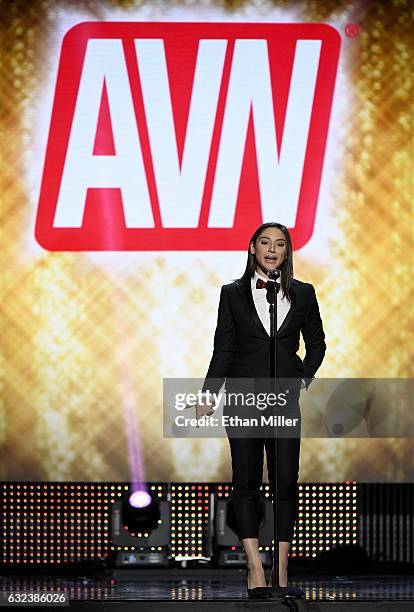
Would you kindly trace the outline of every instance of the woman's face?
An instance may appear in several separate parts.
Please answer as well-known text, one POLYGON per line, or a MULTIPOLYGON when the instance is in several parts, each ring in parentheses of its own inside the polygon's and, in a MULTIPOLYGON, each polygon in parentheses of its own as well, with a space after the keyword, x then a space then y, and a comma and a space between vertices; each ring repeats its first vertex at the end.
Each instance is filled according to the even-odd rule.
POLYGON ((283 262, 286 256, 286 240, 284 234, 279 228, 269 227, 262 232, 257 239, 255 246, 252 242, 250 245, 250 252, 255 255, 256 263, 256 270, 265 274, 266 275, 268 270, 279 268, 283 262))

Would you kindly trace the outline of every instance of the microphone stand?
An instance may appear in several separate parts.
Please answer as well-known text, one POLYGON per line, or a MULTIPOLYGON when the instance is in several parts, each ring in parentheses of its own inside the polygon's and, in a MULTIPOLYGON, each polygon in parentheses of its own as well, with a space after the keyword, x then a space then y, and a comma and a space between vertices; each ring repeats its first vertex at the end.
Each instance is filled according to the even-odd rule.
MULTIPOLYGON (((274 270, 269 270, 267 274, 269 278, 273 283, 274 287, 267 290, 267 299, 270 304, 269 308, 270 316, 270 375, 274 382, 275 393, 277 398, 277 344, 276 340, 277 332, 277 299, 278 285, 277 280, 280 276, 280 270, 276 269, 274 270)), ((274 523, 273 556, 274 579, 271 584, 278 590, 280 590, 279 583, 279 547, 278 524, 278 505, 279 501, 278 470, 278 443, 277 420, 276 418, 275 434, 275 443, 274 472, 275 476, 273 490, 273 513, 274 523)))
MULTIPOLYGON (((279 546, 278 523, 279 485, 278 484, 278 426, 276 417, 275 434, 275 455, 274 462, 275 474, 273 490, 273 503, 274 531, 273 550, 274 584, 272 584, 278 596, 283 598, 290 597, 296 597, 300 598, 304 596, 304 592, 299 587, 283 587, 283 590, 279 585, 279 546)), ((267 290, 267 299, 269 303, 270 321, 270 365, 271 379, 273 376, 276 396, 277 398, 277 303, 278 284, 277 281, 281 274, 279 269, 268 270, 267 275, 274 285, 267 290)), ((282 290, 280 285, 279 290, 282 290)))

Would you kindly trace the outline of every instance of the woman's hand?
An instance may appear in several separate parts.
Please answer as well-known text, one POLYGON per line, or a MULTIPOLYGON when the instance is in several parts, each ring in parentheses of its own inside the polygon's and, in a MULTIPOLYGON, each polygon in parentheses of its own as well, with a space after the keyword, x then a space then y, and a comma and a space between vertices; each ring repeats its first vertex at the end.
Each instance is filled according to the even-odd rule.
POLYGON ((202 401, 198 403, 187 404, 185 408, 194 408, 195 412, 195 417, 197 421, 196 427, 199 428, 199 421, 202 417, 206 416, 210 416, 215 413, 215 409, 212 404, 207 402, 206 398, 207 394, 201 393, 201 397, 202 401))

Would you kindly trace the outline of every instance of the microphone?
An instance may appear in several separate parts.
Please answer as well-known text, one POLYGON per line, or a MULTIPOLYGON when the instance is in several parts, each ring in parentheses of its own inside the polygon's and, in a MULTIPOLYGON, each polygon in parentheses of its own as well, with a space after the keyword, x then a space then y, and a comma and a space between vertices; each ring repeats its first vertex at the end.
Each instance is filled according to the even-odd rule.
POLYGON ((270 279, 275 281, 279 278, 280 274, 281 274, 279 269, 275 268, 277 269, 270 269, 267 271, 267 275, 270 279))
POLYGON ((274 290, 278 291, 279 287, 277 282, 275 281, 279 278, 280 274, 280 270, 278 269, 271 269, 267 270, 267 275, 269 279, 275 283, 275 285, 271 288, 272 287, 268 284, 266 296, 267 302, 270 304, 274 304, 274 290))

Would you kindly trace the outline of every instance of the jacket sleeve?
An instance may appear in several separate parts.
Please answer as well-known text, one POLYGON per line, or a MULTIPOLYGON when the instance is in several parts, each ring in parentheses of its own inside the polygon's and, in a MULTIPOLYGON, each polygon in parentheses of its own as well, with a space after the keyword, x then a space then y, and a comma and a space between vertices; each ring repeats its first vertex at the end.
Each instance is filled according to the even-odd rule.
POLYGON ((228 369, 231 364, 234 355, 235 335, 235 329, 233 317, 229 304, 226 286, 224 285, 221 289, 218 311, 217 324, 214 339, 214 348, 213 353, 203 386, 202 391, 204 392, 208 390, 212 393, 217 393, 223 385, 228 369))
POLYGON ((303 377, 306 381, 306 390, 312 381, 316 372, 323 361, 326 350, 325 336, 319 310, 318 304, 314 287, 311 284, 311 291, 309 307, 301 330, 305 345, 306 353, 303 362, 303 377))

